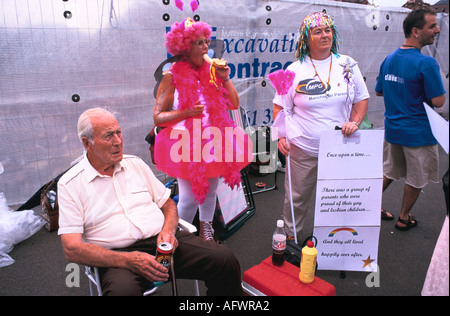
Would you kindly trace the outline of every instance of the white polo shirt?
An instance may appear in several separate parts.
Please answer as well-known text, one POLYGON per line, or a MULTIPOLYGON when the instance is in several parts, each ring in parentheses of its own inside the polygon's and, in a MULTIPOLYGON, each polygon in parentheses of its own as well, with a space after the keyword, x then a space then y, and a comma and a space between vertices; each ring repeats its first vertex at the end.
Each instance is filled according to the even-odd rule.
POLYGON ((149 238, 158 234, 162 229, 164 222, 164 217, 161 208, 170 196, 170 192, 155 176, 147 164, 138 157, 124 154, 123 160, 115 166, 113 177, 102 175, 93 168, 86 157, 61 177, 58 184, 59 224, 58 234, 81 233, 84 241, 102 246, 108 249, 126 247, 141 239, 149 238))
MULTIPOLYGON (((277 94, 272 102, 291 110, 293 122, 301 131, 302 135, 290 140, 294 145, 314 157, 318 157, 320 137, 323 132, 335 129, 336 126, 340 127, 349 120, 353 105, 370 97, 366 84, 357 63, 347 55, 336 56, 332 54, 326 60, 311 60, 308 55, 303 63, 296 61, 286 69, 295 72, 295 79, 287 95, 283 97, 277 94), (344 70, 346 65, 350 68, 353 73, 347 81, 344 70), (324 84, 329 89, 326 95, 324 84), (330 63, 332 67, 330 72, 330 63)), ((278 137, 284 137, 283 131, 287 128, 282 120, 282 127, 278 133, 278 137)), ((361 121, 365 117, 360 117, 361 121)))

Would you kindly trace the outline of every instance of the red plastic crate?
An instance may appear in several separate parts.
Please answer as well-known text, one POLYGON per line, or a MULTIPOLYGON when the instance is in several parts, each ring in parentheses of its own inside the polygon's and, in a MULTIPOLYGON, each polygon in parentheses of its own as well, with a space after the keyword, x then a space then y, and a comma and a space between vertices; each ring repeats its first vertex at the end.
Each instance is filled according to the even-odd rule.
POLYGON ((335 296, 335 287, 331 284, 323 280, 316 276, 313 282, 309 284, 302 283, 299 279, 299 268, 287 262, 285 262, 281 267, 273 266, 271 256, 270 256, 259 264, 244 272, 243 279, 243 286, 244 290, 248 295, 252 291, 246 291, 251 287, 268 296, 335 296))

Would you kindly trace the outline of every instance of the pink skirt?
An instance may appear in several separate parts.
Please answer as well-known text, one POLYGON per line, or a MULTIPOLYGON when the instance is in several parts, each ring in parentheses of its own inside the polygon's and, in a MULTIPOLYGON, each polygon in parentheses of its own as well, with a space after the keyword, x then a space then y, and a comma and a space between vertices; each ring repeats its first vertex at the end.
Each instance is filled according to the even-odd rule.
MULTIPOLYGON (((223 133, 211 133, 212 137, 206 140, 199 136, 194 135, 191 142, 189 133, 187 129, 175 129, 168 127, 160 131, 156 136, 154 153, 156 166, 158 170, 162 171, 172 177, 190 180, 189 167, 191 162, 204 164, 205 170, 205 174, 207 178, 214 178, 226 175, 231 163, 241 169, 245 167, 253 160, 252 147, 252 141, 244 131, 237 127, 227 129, 225 135, 220 135, 223 133)), ((205 132, 202 133, 204 137, 205 132)))

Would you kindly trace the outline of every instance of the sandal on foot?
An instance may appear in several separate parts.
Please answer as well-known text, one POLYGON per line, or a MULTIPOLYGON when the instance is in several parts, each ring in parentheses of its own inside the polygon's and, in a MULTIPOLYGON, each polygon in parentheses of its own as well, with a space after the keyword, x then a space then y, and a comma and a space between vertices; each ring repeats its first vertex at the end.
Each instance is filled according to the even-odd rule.
POLYGON ((381 219, 384 220, 393 220, 394 218, 394 216, 389 212, 383 209, 382 208, 381 215, 381 219))
POLYGON ((417 221, 413 216, 409 214, 408 216, 408 220, 403 220, 399 218, 397 223, 395 226, 396 229, 402 231, 406 231, 416 226, 417 226, 418 222, 417 221), (407 226, 399 226, 398 223, 399 222, 403 224, 407 226))

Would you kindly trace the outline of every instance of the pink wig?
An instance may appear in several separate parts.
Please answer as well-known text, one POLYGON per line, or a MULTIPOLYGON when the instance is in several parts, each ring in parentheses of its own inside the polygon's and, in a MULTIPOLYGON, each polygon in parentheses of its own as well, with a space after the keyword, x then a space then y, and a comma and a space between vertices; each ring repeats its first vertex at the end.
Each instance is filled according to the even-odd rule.
POLYGON ((207 23, 203 22, 195 22, 189 18, 188 18, 181 22, 176 22, 171 26, 171 30, 166 35, 166 47, 168 51, 171 55, 184 55, 189 54, 192 46, 193 42, 199 39, 203 35, 208 39, 211 37, 212 29, 207 23))

